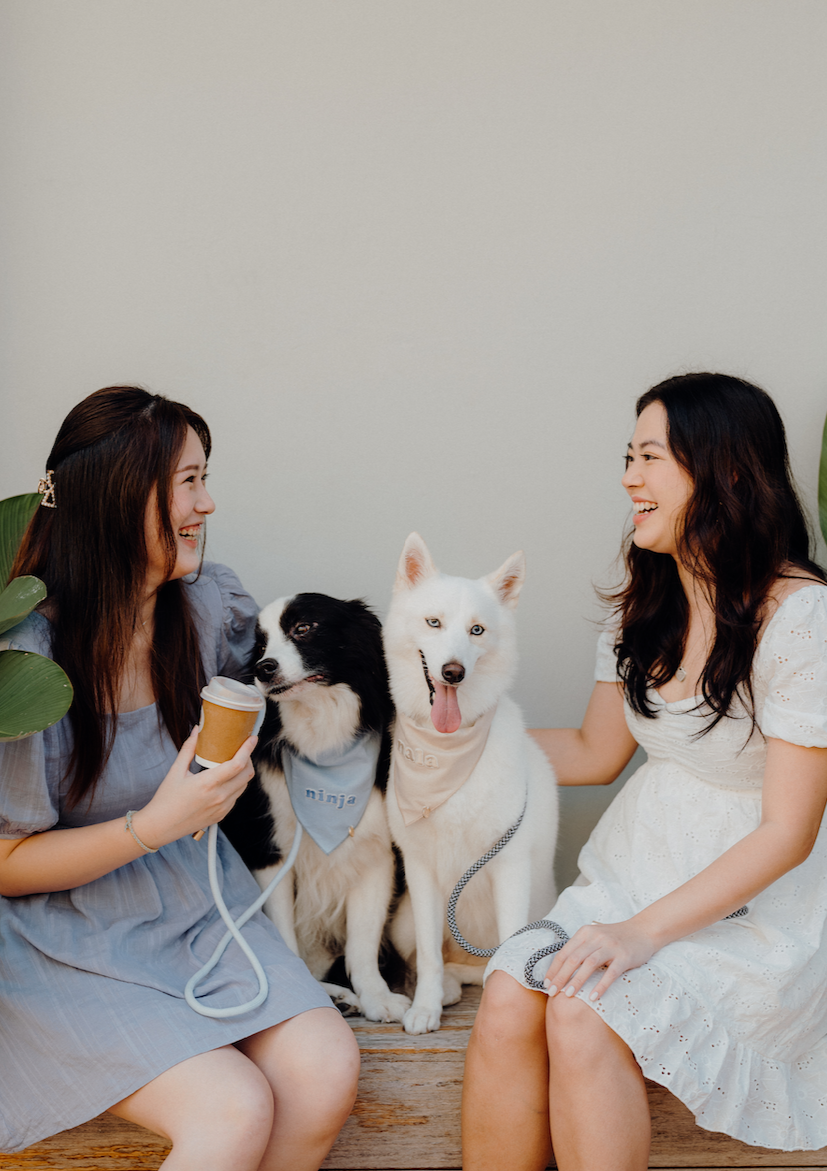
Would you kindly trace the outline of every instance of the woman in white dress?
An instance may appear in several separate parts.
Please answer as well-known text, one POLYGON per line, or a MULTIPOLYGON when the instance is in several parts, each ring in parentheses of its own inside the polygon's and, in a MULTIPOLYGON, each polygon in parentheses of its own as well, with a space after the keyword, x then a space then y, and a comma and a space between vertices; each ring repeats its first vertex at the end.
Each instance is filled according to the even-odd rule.
POLYGON ((648 1165, 650 1122, 644 1075, 666 1086, 692 1109, 699 1124, 756 1145, 786 1150, 817 1149, 827 1143, 827 837, 821 826, 827 796, 827 586, 823 572, 810 558, 808 529, 790 479, 783 425, 769 396, 750 384, 724 375, 692 374, 665 381, 640 398, 622 483, 633 502, 634 528, 626 555, 627 583, 613 598, 614 619, 599 641, 595 689, 580 729, 547 729, 535 733, 563 784, 606 784, 617 777, 640 743, 649 756, 606 811, 580 855, 580 876, 548 913, 568 941, 548 960, 557 934, 547 926, 534 927, 505 941, 491 961, 467 1057, 463 1116, 466 1171, 536 1171, 546 1165, 552 1139, 558 1167, 570 1171, 640 1171, 648 1165))

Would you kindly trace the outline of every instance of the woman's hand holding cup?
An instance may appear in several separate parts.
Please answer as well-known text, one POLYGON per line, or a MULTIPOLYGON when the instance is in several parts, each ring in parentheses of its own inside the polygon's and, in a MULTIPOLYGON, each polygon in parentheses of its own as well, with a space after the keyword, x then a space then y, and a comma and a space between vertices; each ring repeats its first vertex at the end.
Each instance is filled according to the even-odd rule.
POLYGON ((201 722, 192 732, 182 747, 174 763, 148 805, 133 816, 133 823, 142 841, 156 848, 191 833, 196 839, 201 837, 205 828, 220 821, 227 815, 255 773, 250 757, 258 738, 249 731, 257 731, 263 717, 264 699, 251 688, 232 680, 214 677, 202 692, 203 705, 201 722), (190 772, 197 750, 203 764, 210 763, 198 773, 190 772))

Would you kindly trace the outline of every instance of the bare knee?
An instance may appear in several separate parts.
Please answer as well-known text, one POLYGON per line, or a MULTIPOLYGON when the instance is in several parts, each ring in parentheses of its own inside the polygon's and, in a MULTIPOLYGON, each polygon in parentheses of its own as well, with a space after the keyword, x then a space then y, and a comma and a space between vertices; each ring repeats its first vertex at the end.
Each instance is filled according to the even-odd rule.
POLYGON ((559 995, 548 998, 546 1009, 546 1024, 550 1060, 552 1064, 571 1070, 589 1067, 602 1062, 608 1052, 619 1048, 626 1049, 625 1043, 609 1027, 593 1009, 579 1000, 559 995))
POLYGON ((141 1089, 110 1108, 112 1113, 141 1125, 168 1138, 178 1154, 217 1168, 257 1167, 272 1130, 274 1111, 273 1095, 267 1080, 256 1066, 229 1046, 188 1059, 160 1075, 141 1089))
POLYGON ((335 1009, 315 1009, 238 1043, 238 1047, 257 1064, 271 1083, 277 1110, 310 1109, 313 1117, 323 1125, 341 1125, 355 1102, 360 1064, 359 1049, 351 1028, 335 1009))
POLYGON ((543 1038, 546 994, 531 991, 503 972, 494 972, 486 983, 474 1026, 475 1041, 484 1045, 513 1046, 533 1045, 543 1038))
POLYGON ((351 1028, 337 1011, 320 1010, 330 1017, 308 1055, 306 1076, 313 1087, 314 1100, 336 1118, 344 1111, 344 1118, 350 1113, 356 1097, 361 1059, 358 1044, 351 1028), (325 1095, 320 1101, 318 1088, 321 1081, 328 1087, 325 1095))
POLYGON ((205 1125, 211 1125, 235 1136, 244 1136, 254 1145, 260 1143, 263 1147, 268 1140, 272 1129, 274 1113, 274 1102, 271 1087, 261 1072, 254 1067, 250 1070, 245 1070, 243 1076, 223 1082, 215 1102, 211 1104, 209 1112, 211 1121, 205 1125))

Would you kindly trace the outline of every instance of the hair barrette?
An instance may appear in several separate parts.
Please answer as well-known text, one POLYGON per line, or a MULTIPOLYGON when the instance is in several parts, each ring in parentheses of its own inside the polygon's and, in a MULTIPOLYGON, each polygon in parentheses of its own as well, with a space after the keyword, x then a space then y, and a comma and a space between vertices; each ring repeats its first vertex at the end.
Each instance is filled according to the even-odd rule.
POLYGON ((46 477, 39 480, 37 491, 43 495, 39 505, 49 508, 56 508, 55 495, 55 488, 52 477, 54 473, 53 470, 47 470, 46 477))

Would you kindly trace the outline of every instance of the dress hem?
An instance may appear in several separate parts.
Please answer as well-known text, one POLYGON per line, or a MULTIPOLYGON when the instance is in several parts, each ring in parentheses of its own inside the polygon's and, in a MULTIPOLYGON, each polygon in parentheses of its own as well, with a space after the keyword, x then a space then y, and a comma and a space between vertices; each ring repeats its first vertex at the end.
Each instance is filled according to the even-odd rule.
POLYGON ((61 1119, 52 1119, 42 1127, 31 1127, 25 1138, 12 1145, 0 1146, 0 1154, 20 1153, 35 1144, 62 1132, 83 1125, 107 1111, 114 1105, 142 1088, 173 1067, 193 1057, 222 1048, 317 1008, 330 1008, 334 1011, 338 1011, 319 985, 320 992, 326 1003, 311 1004, 297 1010, 284 1013, 274 1012, 269 1015, 253 1029, 245 1028, 239 1016, 239 1031, 229 1030, 229 1035, 222 1037, 219 1044, 190 1044, 182 1047, 182 1052, 171 1060, 169 1054, 158 1062, 158 1067, 151 1070, 146 1070, 127 1080, 116 1089, 110 1084, 106 1093, 95 1096, 90 1093, 90 1101, 81 1109, 71 1110, 61 1119))
MULTIPOLYGON (((648 964, 629 973, 651 971, 664 997, 679 994, 693 1004, 681 1017, 679 1039, 683 1052, 676 1053, 675 1039, 655 1031, 662 1039, 659 1046, 649 1043, 647 1054, 641 1034, 622 1026, 625 1022, 610 1010, 613 1020, 608 1019, 605 1002, 591 1002, 587 997, 599 978, 597 974, 591 977, 577 994, 630 1048, 644 1076, 668 1090, 689 1110, 700 1128, 713 1133, 721 1133, 746 1145, 789 1153, 822 1150, 827 1144, 827 1125, 819 1138, 807 1136, 793 1118, 805 1109, 799 1092, 792 1083, 795 1063, 774 1061, 731 1039, 719 1024, 712 1024, 712 1018, 693 992, 672 973, 656 965, 648 964), (768 1116, 778 1118, 778 1126, 766 1128, 766 1118, 756 1120, 765 1124, 765 1132, 745 1121, 745 1108, 730 1106, 726 1100, 739 1079, 743 1087, 743 1101, 748 1105, 754 1104, 756 1087, 763 1086, 762 1100, 773 1102, 768 1116), (698 1084, 698 1066, 704 1066, 704 1058, 717 1072, 706 1090, 698 1084), (686 1035, 693 1020, 697 1024, 690 1042, 686 1035), (686 1068, 687 1057, 695 1068, 691 1071, 686 1068), (779 1072, 783 1078, 783 1093, 778 1078, 779 1072), (773 1092, 766 1090, 774 1081, 773 1092)), ((817 1102, 823 1111, 827 1102, 817 1102)), ((616 983, 624 983, 625 973, 616 983)))

